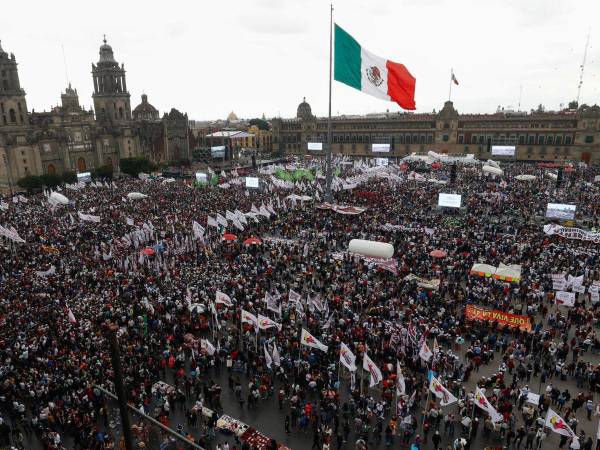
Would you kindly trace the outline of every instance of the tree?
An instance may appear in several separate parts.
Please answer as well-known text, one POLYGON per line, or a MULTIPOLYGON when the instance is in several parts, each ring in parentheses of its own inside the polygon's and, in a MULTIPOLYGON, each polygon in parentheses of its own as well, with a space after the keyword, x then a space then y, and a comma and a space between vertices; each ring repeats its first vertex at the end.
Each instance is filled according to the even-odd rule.
POLYGON ((574 100, 568 103, 568 109, 573 110, 579 109, 578 108, 578 102, 575 100, 574 100))
POLYGON ((156 170, 157 166, 145 158, 141 157, 134 157, 130 158, 124 158, 120 159, 120 167, 122 172, 127 174, 133 177, 137 177, 139 173, 143 172, 148 173, 154 170, 156 170))
POLYGON ((92 170, 92 178, 97 179, 112 179, 113 175, 113 167, 110 165, 104 165, 92 170))
POLYGON ((62 177, 60 175, 52 174, 45 174, 40 176, 40 178, 44 185, 49 188, 53 188, 61 184, 63 181, 62 177))
POLYGON ((77 182, 77 176, 75 172, 71 171, 65 171, 67 172, 63 172, 62 177, 63 182, 65 183, 69 183, 69 184, 77 182))
POLYGON ((541 113, 545 112, 545 108, 544 105, 540 104, 539 104, 535 112, 537 113, 541 113))
POLYGON ((25 189, 29 192, 36 190, 41 190, 44 184, 44 183, 41 177, 32 175, 28 175, 18 180, 17 184, 20 188, 25 189))
POLYGON ((252 119, 249 121, 249 125, 253 125, 257 126, 260 130, 269 130, 269 125, 267 121, 263 119, 255 118, 256 119, 252 119))

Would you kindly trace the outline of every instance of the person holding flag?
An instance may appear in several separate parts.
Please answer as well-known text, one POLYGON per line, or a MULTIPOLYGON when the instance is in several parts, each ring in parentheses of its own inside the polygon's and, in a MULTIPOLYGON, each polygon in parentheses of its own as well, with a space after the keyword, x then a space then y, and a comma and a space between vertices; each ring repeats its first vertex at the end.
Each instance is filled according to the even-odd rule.
POLYGON ((443 386, 435 376, 431 376, 429 388, 430 392, 434 394, 440 401, 440 406, 446 406, 450 404, 454 403, 459 400, 443 386))
POLYGON ((363 356, 363 370, 366 370, 370 375, 370 387, 376 386, 379 382, 383 380, 383 376, 381 371, 377 365, 373 362, 366 352, 365 352, 363 356))
POLYGON ((218 304, 223 304, 228 307, 232 307, 235 305, 234 304, 230 297, 226 294, 220 291, 217 291, 216 294, 215 303, 218 304))
POLYGON ((346 344, 342 342, 340 346, 340 361, 349 371, 353 372, 357 370, 355 363, 356 357, 346 344))
POLYGON ((278 331, 281 331, 282 327, 282 325, 274 321, 268 317, 260 314, 258 316, 258 328, 262 330, 266 330, 270 328, 277 328, 278 331))
POLYGON ((309 347, 318 349, 322 351, 327 352, 328 350, 328 346, 323 344, 310 333, 306 330, 303 327, 301 333, 300 343, 309 347))

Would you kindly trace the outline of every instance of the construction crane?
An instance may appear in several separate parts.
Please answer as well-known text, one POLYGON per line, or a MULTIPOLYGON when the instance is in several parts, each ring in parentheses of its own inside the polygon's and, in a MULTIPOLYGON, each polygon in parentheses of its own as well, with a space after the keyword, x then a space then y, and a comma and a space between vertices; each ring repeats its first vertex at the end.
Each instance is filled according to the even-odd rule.
POLYGON ((577 105, 579 105, 580 96, 582 84, 583 84, 584 68, 585 66, 590 39, 590 30, 588 30, 586 44, 582 63, 580 67, 580 76, 578 85, 578 89, 576 101, 577 101, 577 105))

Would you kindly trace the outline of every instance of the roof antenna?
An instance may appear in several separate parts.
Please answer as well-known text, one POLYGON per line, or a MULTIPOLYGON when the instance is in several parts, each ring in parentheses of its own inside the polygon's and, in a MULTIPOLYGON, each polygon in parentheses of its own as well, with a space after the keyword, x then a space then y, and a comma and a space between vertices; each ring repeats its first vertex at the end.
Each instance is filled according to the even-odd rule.
POLYGON ((70 86, 70 80, 68 74, 67 62, 65 54, 64 45, 61 43, 62 52, 64 65, 65 75, 66 80, 68 85, 70 86))
POLYGON ((580 76, 578 86, 577 96, 576 101, 578 106, 579 104, 581 89, 583 82, 584 68, 585 66, 590 39, 590 30, 588 27, 588 31, 585 49, 582 63, 580 67, 580 76))

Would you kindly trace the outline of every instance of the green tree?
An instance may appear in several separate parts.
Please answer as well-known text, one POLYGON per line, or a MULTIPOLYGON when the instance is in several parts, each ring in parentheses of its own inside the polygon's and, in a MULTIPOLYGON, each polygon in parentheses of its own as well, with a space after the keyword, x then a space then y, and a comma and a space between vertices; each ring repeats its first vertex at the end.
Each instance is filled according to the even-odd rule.
POLYGON ((110 165, 104 165, 92 170, 92 178, 97 179, 112 179, 113 177, 113 167, 110 165))
POLYGON ((75 172, 71 171, 67 171, 62 173, 62 179, 64 183, 68 183, 71 184, 77 182, 77 176, 75 172))
POLYGON ((256 125, 259 129, 260 130, 267 130, 269 129, 269 125, 267 121, 263 119, 255 118, 256 119, 252 119, 249 121, 249 125, 256 125))
POLYGON ((45 186, 49 188, 53 188, 61 184, 63 181, 62 177, 60 175, 52 174, 45 174, 40 176, 40 178, 45 186))
POLYGON ((18 180, 17 184, 20 188, 25 189, 29 192, 31 192, 35 190, 39 190, 43 187, 44 183, 41 177, 32 175, 28 175, 18 180))
POLYGON ((137 177, 140 172, 148 173, 156 170, 157 166, 145 158, 141 157, 134 157, 130 158, 122 158, 120 161, 120 167, 122 172, 127 174, 133 177, 137 177))

